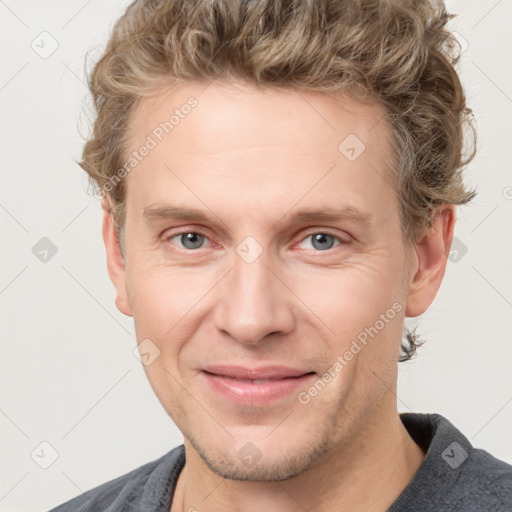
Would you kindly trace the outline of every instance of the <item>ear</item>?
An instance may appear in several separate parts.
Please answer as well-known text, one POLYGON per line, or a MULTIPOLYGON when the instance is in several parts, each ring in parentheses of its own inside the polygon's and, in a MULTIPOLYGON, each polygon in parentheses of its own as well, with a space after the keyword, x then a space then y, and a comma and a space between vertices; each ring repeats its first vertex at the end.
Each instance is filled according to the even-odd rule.
POLYGON ((102 234, 106 249, 107 259, 107 265, 110 278, 116 290, 116 298, 115 302, 118 309, 124 314, 128 316, 132 316, 127 294, 126 283, 126 274, 124 261, 121 252, 117 229, 113 218, 112 209, 109 201, 106 196, 102 201, 103 215, 102 234))
POLYGON ((410 266, 411 270, 405 313, 407 317, 415 317, 425 312, 433 301, 440 287, 445 271, 454 231, 456 209, 454 205, 441 205, 435 213, 431 224, 416 242, 415 249, 414 264, 410 266))

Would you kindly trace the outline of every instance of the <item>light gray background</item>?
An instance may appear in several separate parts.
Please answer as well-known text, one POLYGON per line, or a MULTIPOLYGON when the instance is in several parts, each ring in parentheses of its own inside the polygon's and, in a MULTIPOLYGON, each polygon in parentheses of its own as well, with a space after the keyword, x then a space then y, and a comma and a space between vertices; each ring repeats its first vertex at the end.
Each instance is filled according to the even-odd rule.
MULTIPOLYGON (((0 1, 0 37, 2 65, 0 71, 1 161, 2 185, 0 189, 1 262, 0 269, 1 344, 1 377, 0 415, 1 453, 0 511, 42 511, 159 456, 182 442, 182 437, 153 394, 138 360, 132 355, 136 343, 131 319, 119 313, 114 304, 114 292, 107 273, 100 228, 101 212, 99 201, 87 192, 87 178, 73 160, 79 158, 82 141, 78 128, 86 134, 88 124, 81 113, 87 93, 84 76, 84 54, 91 48, 98 55, 113 23, 130 2, 118 0, 0 1), (44 264, 31 251, 41 237, 48 237, 59 251, 44 264), (51 49, 52 40, 41 32, 47 31, 58 44, 58 49, 44 60, 30 45, 42 52, 51 49), (51 462, 52 452, 42 441, 50 443, 59 456, 47 470, 38 465, 51 462)), ((512 247, 510 241, 512 218, 512 191, 510 121, 512 113, 512 71, 510 67, 512 0, 490 2, 455 0, 447 2, 450 11, 460 14, 452 25, 467 45, 459 70, 479 126, 479 154, 468 170, 468 183, 477 186, 479 195, 471 206, 459 208, 456 234, 468 251, 449 264, 443 286, 431 309, 420 320, 420 328, 428 341, 415 361, 401 365, 398 398, 400 411, 438 412, 448 417, 477 446, 512 464, 512 388, 511 379, 512 247)))

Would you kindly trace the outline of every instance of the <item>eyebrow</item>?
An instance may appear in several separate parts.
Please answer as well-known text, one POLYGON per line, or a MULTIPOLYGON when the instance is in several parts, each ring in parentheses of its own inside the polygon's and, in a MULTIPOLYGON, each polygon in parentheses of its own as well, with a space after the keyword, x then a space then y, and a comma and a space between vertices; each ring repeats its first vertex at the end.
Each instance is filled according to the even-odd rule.
POLYGON ((316 209, 299 209, 289 217, 294 222, 300 223, 303 222, 335 222, 345 220, 354 221, 363 224, 368 224, 371 220, 371 216, 370 212, 363 211, 353 206, 348 206, 338 209, 331 207, 316 209))
MULTIPOLYGON (((369 225, 372 218, 371 212, 361 210, 353 206, 346 206, 339 209, 333 207, 319 208, 306 208, 298 209, 289 216, 288 222, 294 223, 317 222, 337 222, 345 220, 357 223, 363 225, 369 225)), ((149 222, 156 222, 164 220, 176 220, 199 221, 207 222, 212 220, 212 216, 204 211, 191 208, 187 208, 171 205, 160 205, 157 203, 144 208, 141 215, 149 222)), ((275 225, 288 216, 286 213, 275 225)))

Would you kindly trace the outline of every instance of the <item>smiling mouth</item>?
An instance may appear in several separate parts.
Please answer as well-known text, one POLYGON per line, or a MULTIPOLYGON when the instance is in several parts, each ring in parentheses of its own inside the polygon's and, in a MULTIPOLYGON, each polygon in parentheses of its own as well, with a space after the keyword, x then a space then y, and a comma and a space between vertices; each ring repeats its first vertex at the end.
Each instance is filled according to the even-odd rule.
POLYGON ((251 379, 249 378, 240 378, 222 374, 217 374, 204 370, 205 373, 215 376, 222 377, 228 379, 239 381, 244 381, 256 383, 260 383, 273 382, 278 380, 291 379, 295 379, 303 377, 305 375, 313 374, 315 372, 310 372, 306 373, 296 376, 290 376, 280 377, 276 376, 268 378, 251 379))
POLYGON ((299 387, 308 383, 316 374, 312 372, 301 373, 300 371, 282 368, 278 369, 263 369, 258 370, 236 369, 231 368, 227 371, 231 375, 226 375, 226 370, 217 370, 218 373, 203 369, 201 373, 205 378, 210 388, 217 394, 238 405, 263 406, 275 401, 288 397, 299 387))

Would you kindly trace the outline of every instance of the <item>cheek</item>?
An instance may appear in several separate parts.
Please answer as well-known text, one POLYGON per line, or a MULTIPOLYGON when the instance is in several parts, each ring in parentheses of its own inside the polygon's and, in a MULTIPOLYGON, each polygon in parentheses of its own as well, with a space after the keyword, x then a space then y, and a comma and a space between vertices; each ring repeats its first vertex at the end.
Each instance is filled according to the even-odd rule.
POLYGON ((132 265, 127 271, 127 285, 130 304, 134 313, 134 317, 138 317, 139 321, 153 320, 158 322, 161 333, 170 328, 184 316, 200 299, 208 289, 208 281, 205 275, 192 274, 183 269, 151 265, 144 265, 138 266, 132 265))
POLYGON ((133 316, 137 342, 142 343, 140 353, 149 352, 152 360, 143 367, 151 387, 168 413, 179 414, 181 401, 187 399, 182 396, 183 390, 179 383, 182 379, 178 370, 178 356, 184 344, 189 337, 191 326, 187 321, 191 308, 199 299, 187 280, 180 271, 140 265, 127 267, 127 289, 133 316))
POLYGON ((305 277, 300 280, 301 286, 297 293, 321 321, 321 328, 326 335, 324 348, 326 371, 330 369, 343 378, 336 379, 331 391, 341 402, 354 393, 363 401, 382 388, 383 382, 390 382, 391 369, 396 365, 402 333, 404 306, 403 290, 400 263, 383 253, 360 263, 345 268, 333 270, 328 274, 305 277), (333 366, 337 360, 340 364, 337 371, 333 366))
POLYGON ((311 311, 315 313, 323 324, 331 330, 330 334, 337 340, 347 340, 351 339, 364 329, 373 325, 395 304, 395 307, 388 316, 394 319, 393 325, 397 323, 396 314, 403 299, 404 293, 401 276, 401 267, 391 259, 387 259, 383 255, 365 262, 362 258, 360 263, 348 265, 343 268, 325 270, 308 273, 302 273, 300 277, 296 276, 290 281, 298 283, 294 290, 311 311))

